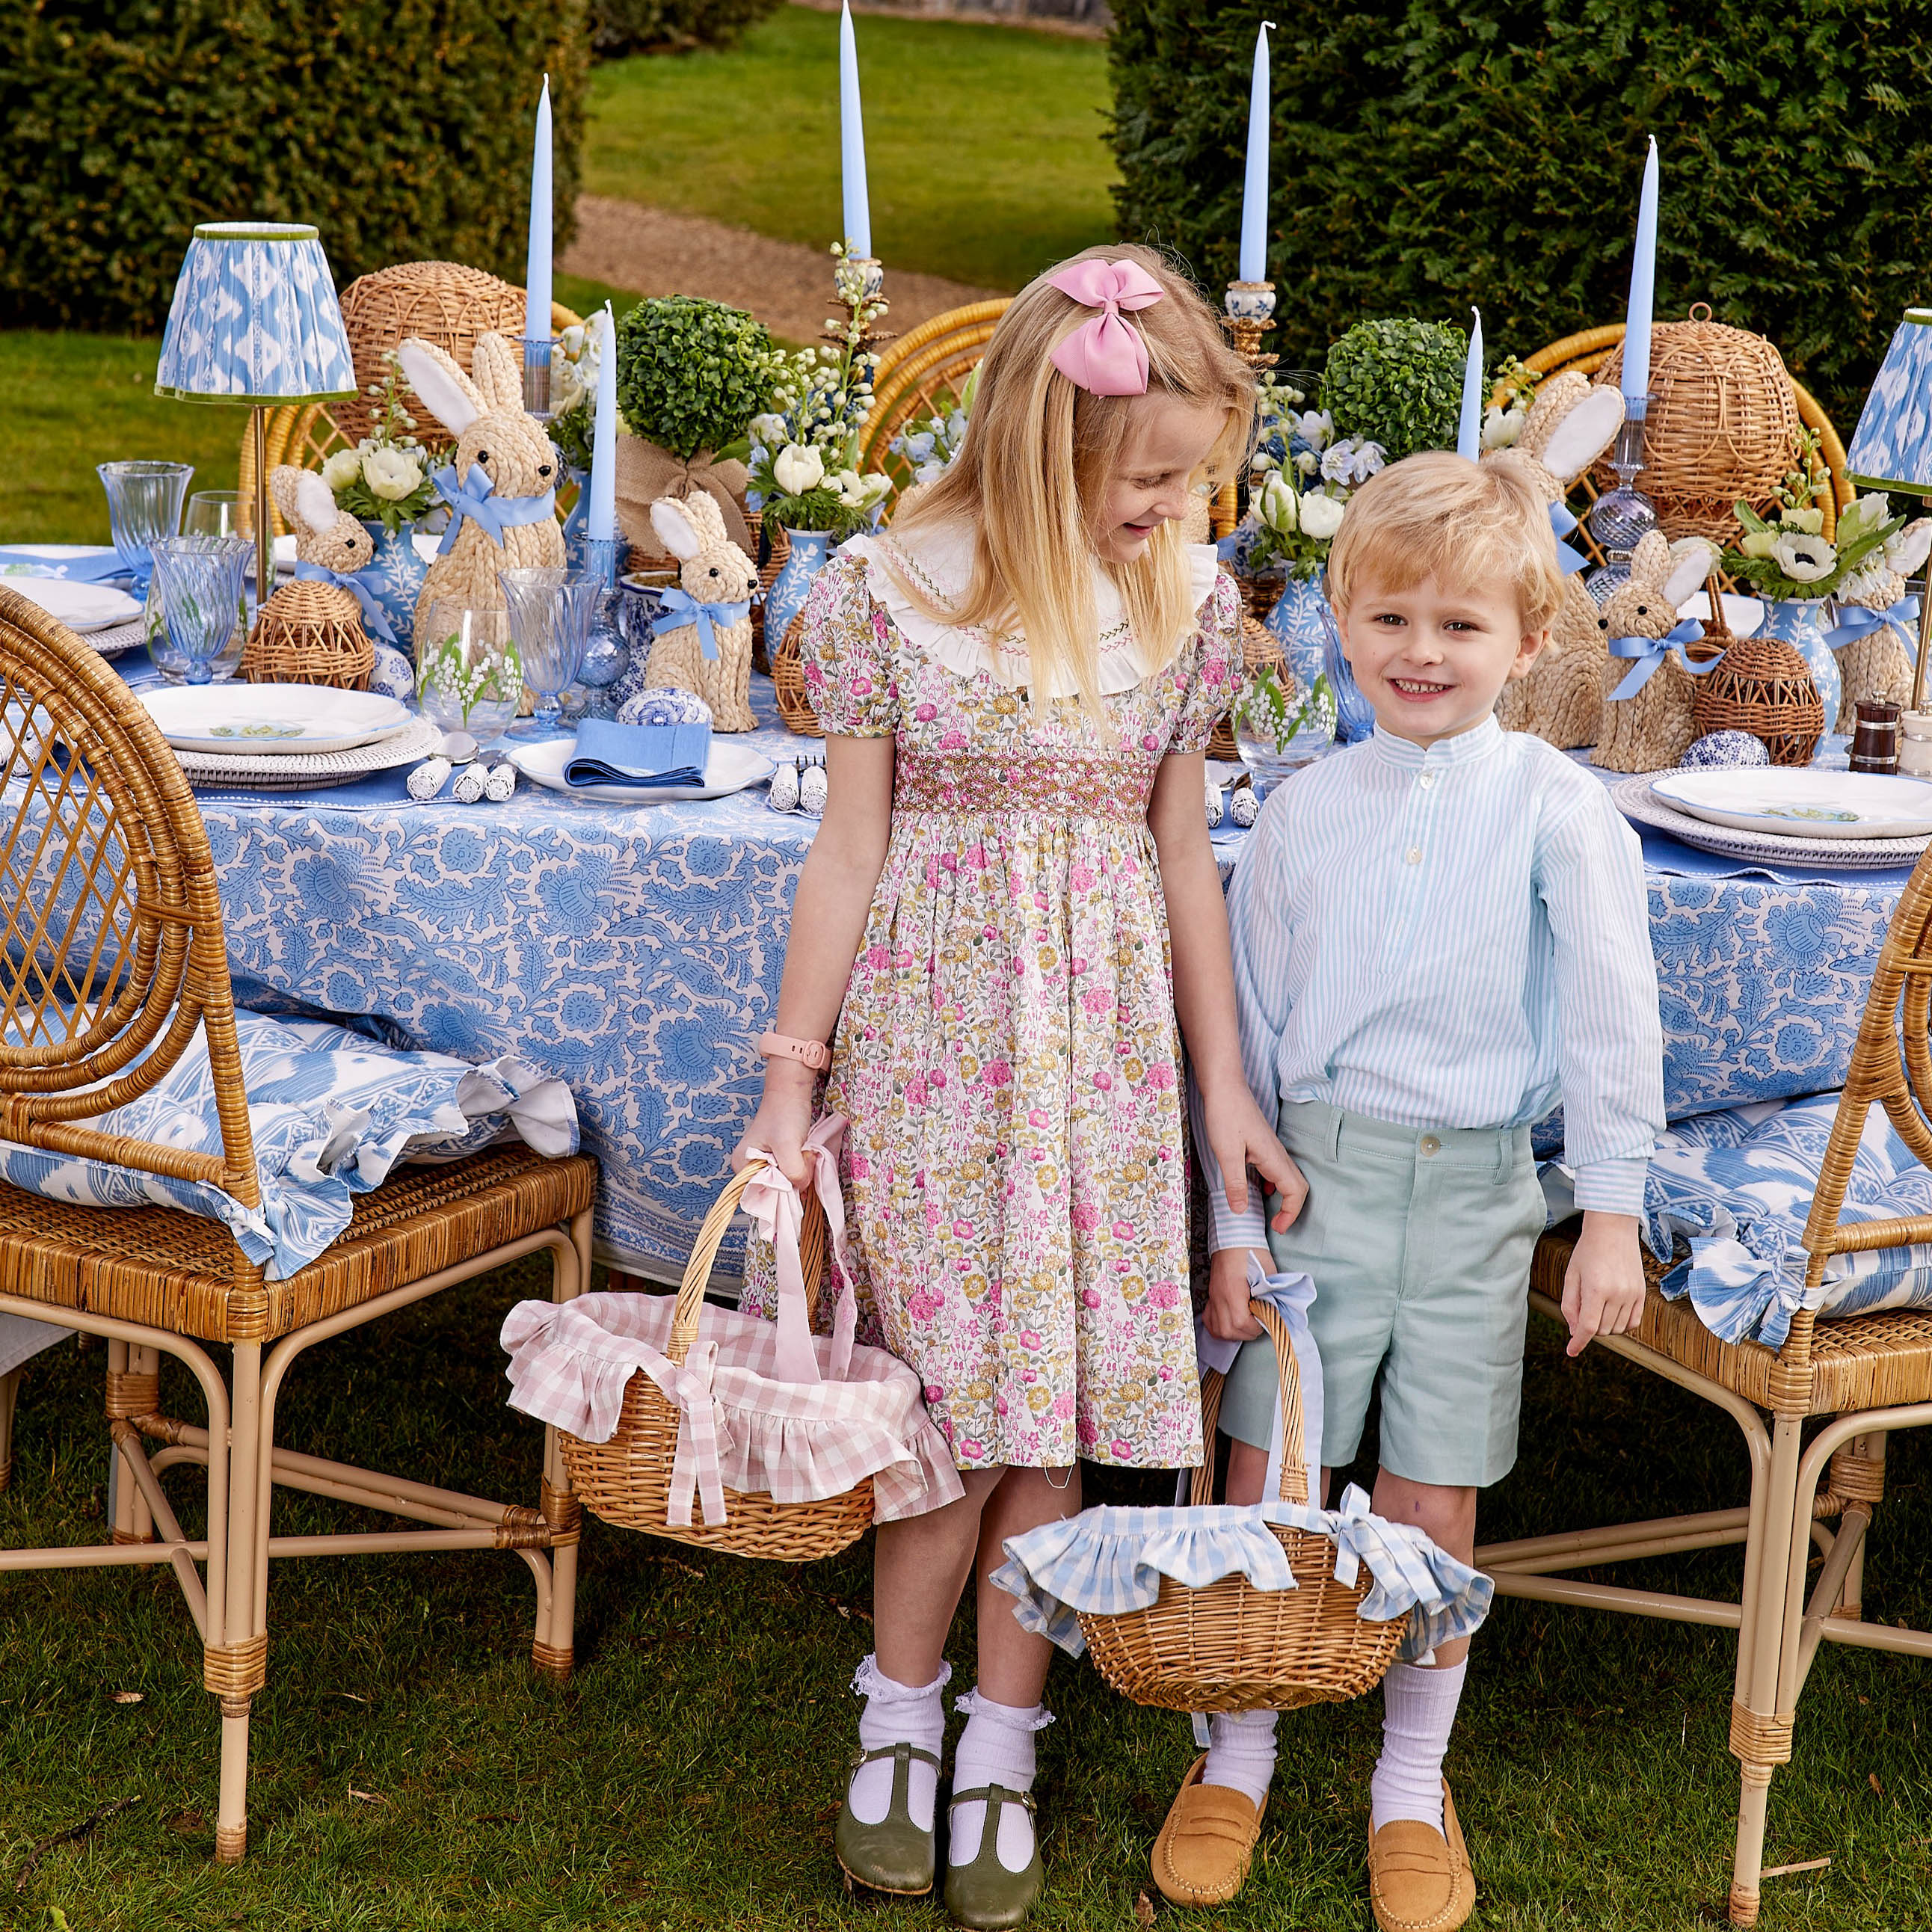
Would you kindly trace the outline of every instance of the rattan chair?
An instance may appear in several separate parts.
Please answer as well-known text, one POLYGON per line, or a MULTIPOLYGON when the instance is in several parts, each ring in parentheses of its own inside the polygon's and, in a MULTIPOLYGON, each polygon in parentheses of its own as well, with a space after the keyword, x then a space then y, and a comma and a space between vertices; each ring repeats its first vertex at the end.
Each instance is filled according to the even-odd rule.
MULTIPOLYGON (((1480 1548, 1475 1557, 1503 1594, 1738 1630, 1739 1637, 1729 1746, 1742 1765, 1742 1793, 1729 1912, 1732 1924, 1757 1922, 1768 1793, 1773 1770, 1791 1758, 1796 1705, 1821 1641, 1932 1657, 1932 1634, 1864 1619, 1862 1604, 1864 1540, 1883 1490, 1885 1440, 1891 1431, 1932 1424, 1932 1309, 1820 1320, 1801 1310, 1781 1348, 1721 1342, 1704 1327, 1688 1300, 1665 1301, 1652 1280, 1638 1329, 1600 1344, 1730 1414, 1744 1435, 1751 1470, 1748 1507, 1588 1529, 1480 1548), (1710 1600, 1564 1578, 1559 1572, 1742 1544, 1742 1591, 1738 1601, 1710 1600), (1808 1599, 1804 1586, 1813 1544, 1823 1560, 1808 1599), (1833 1418, 1804 1439, 1808 1419, 1833 1418)), ((1873 1105, 1880 1106, 1914 1155, 1931 1166, 1932 854, 1927 854, 1906 886, 1881 951, 1804 1232, 1808 1286, 1816 1287, 1832 1256, 1932 1240, 1932 1216, 1843 1223, 1839 1217, 1861 1134, 1873 1105)), ((1544 1236, 1533 1264, 1532 1306, 1556 1318, 1573 1238, 1561 1230, 1544 1236)))
POLYGON ((909 422, 930 415, 944 396, 956 396, 981 358, 998 320, 1010 304, 1010 298, 999 298, 940 313, 886 346, 874 375, 873 406, 862 433, 860 469, 883 471, 892 478, 896 493, 912 483, 911 466, 887 447, 909 422))
MULTIPOLYGON (((526 1255, 549 1253, 556 1298, 571 1299, 585 1286, 596 1166, 585 1157, 544 1159, 521 1147, 494 1149, 450 1165, 412 1167, 357 1201, 352 1224, 318 1259, 285 1280, 265 1280, 220 1222, 166 1207, 74 1207, 0 1184, 0 1309, 106 1339, 106 1413, 118 1480, 110 1545, 0 1551, 0 1572, 164 1562, 173 1568, 203 1643, 203 1683, 220 1700, 221 1738, 215 1857, 233 1862, 244 1852, 250 1702, 266 1679, 269 1563, 298 1556, 502 1548, 520 1552, 536 1582, 536 1665, 557 1682, 570 1671, 580 1510, 550 1431, 537 1507, 514 1507, 276 1448, 274 1415, 283 1380, 310 1346, 526 1255), (274 1485, 353 1503, 425 1526, 320 1536, 271 1534, 274 1485), (182 1462, 206 1468, 207 1529, 186 1535, 159 1479, 182 1462), (208 1414, 205 1429, 163 1412, 158 1370, 162 1353, 182 1362, 200 1385, 208 1414), (214 1344, 232 1350, 226 1376, 214 1344)), ((20 596, 0 588, 0 1140, 214 1185, 250 1207, 260 1203, 215 875, 203 825, 180 767, 140 704, 90 647, 20 596), (205 1035, 222 1138, 219 1156, 104 1133, 92 1120, 154 1086, 200 1030, 205 1035)))

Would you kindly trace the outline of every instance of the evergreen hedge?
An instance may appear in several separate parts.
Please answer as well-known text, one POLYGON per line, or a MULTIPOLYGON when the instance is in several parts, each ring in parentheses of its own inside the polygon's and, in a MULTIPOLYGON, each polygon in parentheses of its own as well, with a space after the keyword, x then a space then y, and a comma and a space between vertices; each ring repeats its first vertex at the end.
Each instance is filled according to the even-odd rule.
POLYGON ((554 107, 555 232, 560 249, 572 232, 588 59, 584 0, 0 0, 0 326, 88 327, 157 333, 164 323, 186 245, 196 223, 223 218, 313 223, 340 284, 398 260, 449 258, 524 280, 534 96, 547 69, 554 107))
POLYGON ((1525 353, 1574 330, 1623 317, 1645 135, 1655 134, 1663 163, 1656 315, 1667 320, 1707 300, 1718 319, 1768 335, 1847 435, 1888 338, 1907 303, 1932 299, 1932 0, 1341 0, 1335 7, 1213 0, 1116 0, 1111 47, 1122 232, 1174 244, 1214 288, 1234 273, 1250 62, 1258 22, 1274 19, 1270 274, 1279 291, 1274 348, 1287 365, 1320 368, 1328 343, 1363 317, 1407 314, 1466 323, 1477 303, 1493 350, 1525 353))
POLYGON ((592 51, 599 60, 638 53, 677 52, 700 47, 721 48, 734 45, 747 29, 774 11, 781 0, 592 0, 592 51))

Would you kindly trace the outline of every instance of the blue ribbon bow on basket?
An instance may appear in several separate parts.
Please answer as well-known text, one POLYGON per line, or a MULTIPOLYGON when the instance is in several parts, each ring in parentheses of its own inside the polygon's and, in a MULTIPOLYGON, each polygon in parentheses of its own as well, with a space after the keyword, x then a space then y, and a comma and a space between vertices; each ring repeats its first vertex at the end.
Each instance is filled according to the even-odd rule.
POLYGON ((394 632, 386 612, 368 584, 357 574, 339 572, 310 562, 298 561, 293 573, 296 580, 324 582, 350 591, 360 604, 365 630, 370 636, 392 646, 396 643, 394 632))
POLYGON ((681 589, 670 589, 661 592, 661 611, 651 622, 654 637, 696 624, 701 652, 705 659, 716 662, 719 654, 713 625, 731 626, 746 619, 750 610, 749 599, 734 603, 702 603, 681 589))
POLYGON ((1561 568, 1566 576, 1586 568, 1589 560, 1586 554, 1563 540, 1579 528, 1579 520, 1561 501, 1550 505, 1549 513, 1561 568))
POLYGON ((1897 628, 1904 639, 1907 658, 1916 665, 1916 655, 1910 630, 1919 615, 1920 606, 1918 598, 1908 595, 1886 610, 1875 610, 1858 606, 1836 606, 1837 623, 1825 633, 1826 644, 1835 652, 1889 624, 1897 628))
POLYGON ((466 518, 476 521, 486 531, 495 546, 501 549, 506 527, 532 524, 555 515, 554 490, 539 497, 496 498, 493 481, 479 465, 472 464, 466 482, 458 487, 454 464, 434 473, 431 480, 438 494, 451 510, 451 519, 438 547, 438 556, 446 554, 454 546, 461 523, 466 518))
MULTIPOLYGON (((1632 670, 1611 694, 1612 700, 1627 700, 1636 696, 1667 658, 1672 649, 1697 641, 1704 635, 1702 624, 1694 618, 1681 620, 1665 637, 1657 639, 1628 635, 1610 639, 1607 649, 1613 657, 1634 661, 1632 670)), ((1715 658, 1703 664, 1693 664, 1685 658, 1683 667, 1692 676, 1704 675, 1722 659, 1715 658)))

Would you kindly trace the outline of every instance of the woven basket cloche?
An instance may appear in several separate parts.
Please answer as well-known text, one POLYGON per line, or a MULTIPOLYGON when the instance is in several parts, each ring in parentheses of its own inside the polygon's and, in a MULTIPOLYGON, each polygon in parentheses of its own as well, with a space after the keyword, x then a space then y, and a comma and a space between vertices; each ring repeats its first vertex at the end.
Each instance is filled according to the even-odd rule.
POLYGON ((258 610, 239 667, 241 677, 250 682, 295 682, 358 690, 366 688, 374 663, 374 648, 362 625, 359 604, 353 594, 337 586, 311 580, 297 580, 282 585, 258 610))
POLYGON ((1755 637, 1732 643, 1715 667, 1696 680, 1692 703, 1694 728, 1700 739, 1719 732, 1744 731, 1763 742, 1773 764, 1798 767, 1810 764, 1825 731, 1825 713, 1819 691, 1802 656, 1788 642, 1755 637))

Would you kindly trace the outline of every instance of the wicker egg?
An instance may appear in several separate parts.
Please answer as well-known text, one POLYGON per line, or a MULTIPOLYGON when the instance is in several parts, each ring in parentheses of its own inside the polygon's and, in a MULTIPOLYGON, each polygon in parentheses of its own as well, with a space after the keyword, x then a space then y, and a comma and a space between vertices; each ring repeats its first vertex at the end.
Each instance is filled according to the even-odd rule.
MULTIPOLYGON (((1741 533, 1732 507, 1741 499, 1764 511, 1792 464, 1802 422, 1791 382, 1777 348, 1762 337, 1716 323, 1701 303, 1684 322, 1658 323, 1653 329, 1651 370, 1652 403, 1646 427, 1646 464, 1636 483, 1655 502, 1665 533, 1672 539, 1702 535, 1723 544, 1736 542, 1741 533)), ((1615 386, 1622 376, 1621 346, 1596 372, 1595 384, 1615 386)), ((1594 478, 1600 489, 1612 486, 1615 473, 1600 465, 1594 478)))
POLYGON ((1767 766, 1771 761, 1765 743, 1745 730, 1727 730, 1710 733, 1694 740, 1687 748, 1679 761, 1681 767, 1694 769, 1742 768, 1767 766))
POLYGON ((314 580, 296 580, 283 585, 259 608, 242 658, 239 675, 247 682, 304 683, 358 690, 366 689, 374 663, 374 649, 362 626, 359 604, 350 591, 314 580))
POLYGON ((1732 644, 1714 668, 1696 680, 1692 706, 1694 729, 1700 739, 1714 734, 1745 733, 1763 742, 1772 764, 1792 766, 1809 764, 1825 733, 1823 703, 1803 658, 1792 646, 1779 640, 1754 637, 1732 644))

